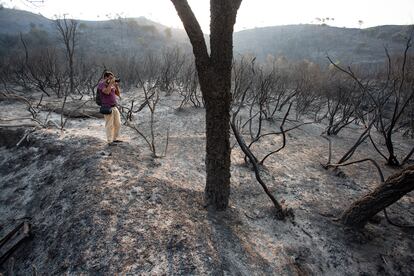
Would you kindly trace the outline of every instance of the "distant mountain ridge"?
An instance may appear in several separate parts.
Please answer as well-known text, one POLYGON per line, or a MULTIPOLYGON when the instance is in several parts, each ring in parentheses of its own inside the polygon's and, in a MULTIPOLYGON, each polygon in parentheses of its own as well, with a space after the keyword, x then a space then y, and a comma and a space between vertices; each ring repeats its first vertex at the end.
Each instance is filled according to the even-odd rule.
MULTIPOLYGON (((384 61, 385 57, 384 46, 393 54, 402 53, 405 43, 405 38, 413 25, 398 26, 394 25, 388 26, 381 26, 364 29, 340 28, 323 25, 301 24, 303 25, 292 25, 255 28, 234 33, 234 47, 235 53, 256 55, 259 60, 263 61, 269 56, 283 56, 290 60, 301 60, 305 59, 319 63, 327 63, 327 55, 338 61, 342 61, 348 64, 353 63, 376 63, 384 61)), ((108 41, 108 35, 112 43, 109 47, 124 50, 159 49, 166 46, 183 45, 189 49, 189 41, 183 29, 172 29, 143 17, 138 18, 124 18, 101 21, 90 21, 80 20, 80 32, 85 41, 83 41, 83 47, 103 50, 102 41, 108 41)), ((52 20, 38 14, 20 10, 1 8, 0 13, 0 45, 2 36, 19 34, 19 32, 26 33, 34 29, 55 35, 56 29, 52 20)), ((3 48, 9 45, 11 44, 3 42, 3 48)))
MULTIPOLYGON (((15 34, 20 32, 24 33, 29 32, 31 28, 35 27, 47 31, 51 31, 55 29, 55 27, 52 19, 47 18, 40 14, 35 14, 28 11, 20 10, 16 9, 0 8, 0 34, 15 34)), ((167 29, 167 27, 141 16, 137 18, 123 18, 120 20, 133 20, 137 23, 141 25, 151 25, 161 30, 167 29)), ((81 24, 85 24, 94 27, 105 24, 109 21, 119 20, 117 19, 113 19, 111 20, 96 21, 86 20, 76 20, 81 24)))
POLYGON ((20 32, 24 33, 29 32, 31 28, 36 27, 42 28, 47 31, 52 31, 53 27, 51 20, 41 15, 22 10, 4 8, 0 8, 0 34, 15 34, 20 32))
MULTIPOLYGON (((136 18, 122 18, 100 21, 77 20, 79 33, 78 38, 80 48, 86 51, 91 51, 103 53, 111 53, 126 51, 141 52, 150 49, 158 50, 168 45, 172 46, 177 45, 188 44, 188 40, 183 30, 173 29, 167 27, 143 17, 136 18)), ((25 11, 12 9, 2 8, 0 11, 0 55, 7 52, 7 48, 12 48, 20 44, 19 33, 27 34, 27 38, 39 42, 48 40, 57 42, 58 35, 54 20, 45 17, 41 15, 25 11)), ((39 45, 38 42, 33 45, 39 45)))
POLYGON ((387 47, 390 53, 402 53, 404 49, 407 35, 413 26, 381 26, 364 29, 340 28, 323 25, 289 25, 285 26, 279 26, 253 29, 241 31, 234 34, 234 46, 236 51, 242 53, 253 53, 260 59, 265 59, 268 55, 277 56, 283 56, 290 60, 300 60, 307 59, 316 62, 323 63, 327 62, 326 56, 328 55, 338 61, 345 61, 348 63, 375 63, 383 61, 385 57, 385 52, 384 47, 387 47))

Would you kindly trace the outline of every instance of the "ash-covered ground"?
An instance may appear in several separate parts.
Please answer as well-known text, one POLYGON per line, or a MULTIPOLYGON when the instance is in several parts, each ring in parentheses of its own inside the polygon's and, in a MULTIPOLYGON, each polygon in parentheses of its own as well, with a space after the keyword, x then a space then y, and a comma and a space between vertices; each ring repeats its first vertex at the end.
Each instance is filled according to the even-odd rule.
MULTIPOLYGON (((232 149, 231 203, 227 211, 217 213, 207 210, 202 203, 205 179, 204 152, 205 145, 204 122, 204 109, 188 107, 177 111, 181 99, 175 95, 167 96, 163 95, 155 113, 156 146, 159 153, 164 151, 166 133, 169 128, 168 148, 165 157, 153 158, 147 144, 133 129, 123 126, 121 131, 124 142, 113 146, 106 145, 103 118, 70 118, 63 131, 57 129, 61 119, 60 114, 43 111, 43 115, 56 123, 47 128, 36 129, 16 147, 28 128, 14 127, 0 127, 0 236, 2 237, 22 220, 29 220, 32 226, 32 237, 21 244, 0 269, 3 275, 25 275, 32 274, 61 275, 95 274, 99 275, 132 274, 156 275, 160 274, 291 275, 414 275, 414 231, 390 225, 381 213, 361 231, 347 229, 334 220, 350 203, 379 185, 376 169, 369 164, 360 164, 341 169, 345 176, 324 169, 320 164, 327 161, 328 143, 321 135, 326 125, 316 123, 303 126, 288 133, 286 148, 268 159, 261 173, 262 177, 275 197, 294 211, 294 217, 282 222, 275 219, 273 206, 255 179, 254 173, 244 162, 244 156, 237 145, 232 149)), ((388 213, 393 220, 402 224, 414 224, 414 196, 411 192, 389 208, 388 213)), ((338 160, 349 148, 363 130, 360 126, 352 125, 332 139, 333 160, 338 160)), ((0 102, 0 117, 6 125, 31 122, 9 120, 30 116, 24 104, 10 100, 0 102)), ((282 144, 281 136, 270 136, 252 148, 259 158, 282 144)), ((385 166, 370 144, 365 143, 358 150, 352 160, 364 157, 376 158, 387 176, 397 171, 385 166)), ((150 112, 145 108, 133 118, 145 135, 149 135, 150 112)), ((396 135, 398 157, 413 147, 413 141, 396 135)), ((279 121, 264 123, 264 131, 278 130, 279 121)), ((127 104, 130 93, 122 101, 127 104)), ((289 121, 291 127, 299 122, 289 121)))

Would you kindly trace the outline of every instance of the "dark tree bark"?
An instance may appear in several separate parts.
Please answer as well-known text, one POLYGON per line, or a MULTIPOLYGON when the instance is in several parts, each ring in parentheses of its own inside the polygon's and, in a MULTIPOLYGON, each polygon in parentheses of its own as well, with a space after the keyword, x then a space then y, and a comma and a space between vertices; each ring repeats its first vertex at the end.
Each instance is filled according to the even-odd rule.
POLYGON ((238 9, 242 0, 210 0, 211 19, 210 26, 210 45, 211 51, 210 56, 199 24, 186 0, 171 0, 182 22, 192 44, 201 89, 205 103, 206 113, 206 181, 205 196, 206 204, 212 206, 219 211, 227 208, 230 191, 230 159, 231 149, 229 140, 230 134, 231 74, 231 69, 233 54, 233 44, 232 35, 238 9))
POLYGON ((363 228, 369 219, 371 218, 379 212, 397 201, 403 196, 413 190, 414 190, 414 166, 411 166, 391 176, 383 183, 372 192, 364 196, 356 201, 342 214, 340 219, 343 224, 356 228, 363 228))

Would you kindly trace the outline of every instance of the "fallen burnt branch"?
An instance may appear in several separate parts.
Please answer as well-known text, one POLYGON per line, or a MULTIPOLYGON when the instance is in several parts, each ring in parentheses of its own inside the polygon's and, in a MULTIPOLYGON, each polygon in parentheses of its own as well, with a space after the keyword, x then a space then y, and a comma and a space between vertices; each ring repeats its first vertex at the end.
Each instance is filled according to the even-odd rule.
MULTIPOLYGON (((61 112, 61 129, 65 129, 64 128, 69 118, 76 118, 76 113, 78 113, 86 117, 91 117, 91 116, 85 113, 85 110, 81 110, 87 103, 91 102, 91 100, 81 101, 81 104, 70 110, 69 109, 69 113, 65 114, 65 108, 66 110, 65 105, 67 105, 66 97, 65 97, 60 110, 61 112), (64 120, 64 114, 66 117, 64 120)), ((96 112, 92 114, 96 114, 98 112, 96 112)))
MULTIPOLYGON (((363 159, 355 161, 344 163, 332 164, 330 163, 331 159, 331 143, 330 139, 324 136, 321 137, 323 137, 329 141, 329 154, 328 163, 325 165, 321 165, 326 169, 332 167, 336 168, 364 162, 370 162, 376 167, 380 180, 381 185, 385 185, 384 181, 384 177, 381 169, 379 165, 375 160, 368 158, 363 159)), ((414 228, 414 226, 408 225, 404 225, 398 224, 390 220, 387 213, 386 209, 387 205, 383 209, 379 209, 377 213, 382 210, 383 210, 385 218, 391 225, 403 228, 407 228, 410 229, 414 228)), ((349 218, 345 219, 344 217, 348 210, 349 211, 350 211, 351 207, 346 211, 342 214, 342 215, 340 219, 342 221, 347 225, 349 226, 353 226, 352 223, 346 222, 343 221, 343 219, 348 220, 349 218)), ((367 221, 373 216, 376 214, 376 213, 370 217, 365 221, 367 221)), ((364 227, 362 226, 364 225, 360 226, 356 226, 356 228, 364 227)), ((395 201, 390 204, 388 205, 390 205, 399 199, 398 197, 395 201)), ((353 204, 357 205, 357 201, 353 204)), ((389 193, 387 192, 389 191, 385 192, 383 193, 389 193)), ((372 195, 372 192, 371 194, 368 195, 372 195)))
POLYGON ((89 100, 75 100, 69 101, 68 99, 65 103, 63 98, 62 101, 56 102, 50 102, 43 105, 43 110, 51 112, 54 112, 58 114, 63 115, 67 118, 103 118, 103 115, 99 113, 99 108, 93 101, 89 100), (62 108, 64 102, 64 108, 62 108))
POLYGON ((373 191, 352 203, 350 207, 343 212, 339 220, 345 225, 356 228, 363 228, 368 221, 379 212, 397 201, 402 197, 413 190, 414 190, 414 166, 410 166, 391 176, 373 191))
POLYGON ((21 223, 0 240, 0 265, 4 263, 14 250, 25 240, 30 236, 30 224, 26 221, 25 221, 21 223))
POLYGON ((287 214, 286 209, 285 211, 275 198, 270 192, 266 185, 260 177, 259 166, 256 161, 257 160, 245 143, 244 140, 236 128, 233 120, 230 124, 236 139, 240 147, 245 154, 249 159, 253 166, 254 172, 255 170, 255 175, 257 180, 260 184, 265 192, 271 200, 275 207, 276 211, 276 218, 280 220, 284 220, 287 214))

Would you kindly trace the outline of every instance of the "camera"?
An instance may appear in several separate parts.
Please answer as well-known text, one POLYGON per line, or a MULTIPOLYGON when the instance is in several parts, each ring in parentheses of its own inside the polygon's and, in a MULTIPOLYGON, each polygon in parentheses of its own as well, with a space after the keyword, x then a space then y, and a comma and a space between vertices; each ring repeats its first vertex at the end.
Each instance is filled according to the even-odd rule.
MULTIPOLYGON (((115 82, 118 83, 122 80, 119 78, 115 78, 115 82)), ((110 84, 111 80, 112 79, 107 79, 106 82, 108 84, 110 84)))

